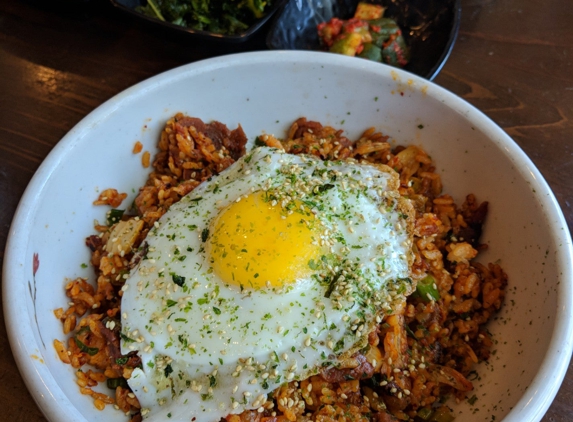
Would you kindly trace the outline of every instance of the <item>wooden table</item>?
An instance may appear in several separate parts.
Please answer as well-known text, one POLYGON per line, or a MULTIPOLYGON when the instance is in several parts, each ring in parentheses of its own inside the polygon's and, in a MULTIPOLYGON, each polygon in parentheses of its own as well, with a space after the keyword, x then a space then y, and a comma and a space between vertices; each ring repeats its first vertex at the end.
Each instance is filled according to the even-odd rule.
MULTIPOLYGON (((262 35, 247 44, 230 46, 201 43, 187 38, 170 36, 129 19, 104 1, 42 0, 13 0, 0 3, 0 266, 3 259, 9 225, 23 191, 39 165, 55 144, 84 116, 118 92, 148 77, 180 65, 208 57, 239 51, 265 49, 262 35)), ((463 17, 460 34, 451 56, 436 82, 471 102, 498 123, 525 151, 538 167, 554 191, 571 228, 573 223, 573 4, 570 0, 465 0, 463 4, 463 17)), ((18 372, 10 350, 2 317, 0 313, 0 400, 3 404, 0 419, 13 422, 45 420, 29 394, 18 372)), ((543 421, 573 421, 573 365, 554 401, 543 421)))

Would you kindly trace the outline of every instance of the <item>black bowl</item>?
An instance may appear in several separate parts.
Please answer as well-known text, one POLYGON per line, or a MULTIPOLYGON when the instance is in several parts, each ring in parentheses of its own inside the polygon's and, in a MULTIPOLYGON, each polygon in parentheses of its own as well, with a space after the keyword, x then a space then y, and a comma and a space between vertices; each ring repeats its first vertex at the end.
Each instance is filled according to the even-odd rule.
POLYGON ((141 19, 153 25, 159 26, 171 31, 188 34, 198 39, 211 40, 233 43, 240 43, 248 40, 269 20, 271 16, 285 4, 289 0, 274 0, 273 4, 262 18, 256 20, 248 29, 241 33, 234 35, 227 35, 221 34, 189 28, 156 19, 139 12, 135 8, 146 3, 145 0, 110 0, 113 5, 137 19, 141 19))
MULTIPOLYGON (((365 0, 369 3, 379 4, 387 7, 384 16, 394 19, 401 28, 411 53, 411 60, 403 69, 431 80, 438 74, 448 57, 454 44, 459 28, 461 13, 461 0, 365 0)), ((353 16, 359 0, 290 0, 273 22, 267 37, 267 45, 270 49, 287 50, 293 49, 308 50, 321 50, 317 32, 317 25, 334 17, 347 19, 353 16)))

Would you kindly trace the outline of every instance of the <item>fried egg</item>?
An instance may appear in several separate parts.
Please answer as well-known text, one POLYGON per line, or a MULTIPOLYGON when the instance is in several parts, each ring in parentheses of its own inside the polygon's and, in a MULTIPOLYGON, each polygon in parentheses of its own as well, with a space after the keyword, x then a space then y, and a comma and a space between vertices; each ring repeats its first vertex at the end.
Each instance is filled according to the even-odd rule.
POLYGON ((150 420, 213 422, 230 414, 238 414, 247 409, 261 409, 274 390, 286 382, 305 379, 365 346, 368 334, 381 319, 382 314, 391 312, 393 302, 411 292, 410 268, 412 261, 412 208, 407 200, 400 197, 398 176, 391 168, 348 161, 336 162, 321 161, 313 157, 292 155, 267 147, 259 147, 243 157, 225 171, 202 184, 169 209, 150 231, 146 239, 147 254, 131 272, 123 289, 122 308, 122 353, 137 351, 142 360, 142 368, 134 370, 128 383, 142 405, 142 415, 150 420))

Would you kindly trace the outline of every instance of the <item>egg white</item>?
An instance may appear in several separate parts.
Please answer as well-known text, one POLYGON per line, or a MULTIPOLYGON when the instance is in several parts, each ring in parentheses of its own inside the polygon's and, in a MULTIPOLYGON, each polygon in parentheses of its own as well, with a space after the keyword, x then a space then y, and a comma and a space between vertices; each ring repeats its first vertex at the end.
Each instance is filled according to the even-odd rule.
POLYGON ((364 346, 364 339, 382 312, 390 312, 393 300, 410 292, 411 234, 411 206, 399 196, 397 175, 390 169, 350 162, 324 162, 311 157, 296 156, 263 146, 248 154, 218 176, 202 184, 168 211, 147 235, 148 254, 131 273, 125 285, 122 302, 122 352, 138 351, 144 366, 134 371, 128 382, 142 405, 142 415, 151 420, 213 422, 227 415, 261 407, 271 392, 287 381, 303 379, 325 367, 336 364, 337 358, 364 346), (282 194, 304 203, 320 223, 322 254, 310 263, 315 275, 278 288, 244 289, 227 285, 214 274, 206 250, 211 222, 227 207, 244 196, 260 190, 282 194))

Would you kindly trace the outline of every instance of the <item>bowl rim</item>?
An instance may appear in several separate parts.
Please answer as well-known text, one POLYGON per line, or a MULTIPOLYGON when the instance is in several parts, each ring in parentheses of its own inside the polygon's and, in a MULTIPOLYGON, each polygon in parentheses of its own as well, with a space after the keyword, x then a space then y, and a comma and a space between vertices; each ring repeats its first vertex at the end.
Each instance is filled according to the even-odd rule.
POLYGON ((547 219, 552 222, 548 230, 554 239, 563 245, 556 251, 557 261, 563 263, 562 282, 557 287, 557 310, 551 339, 539 370, 534 377, 529 387, 505 417, 503 422, 539 421, 547 410, 558 391, 566 373, 573 349, 573 249, 570 232, 560 206, 546 181, 527 155, 496 123, 475 107, 446 89, 413 74, 388 66, 333 54, 304 51, 264 51, 233 54, 200 61, 178 67, 149 78, 117 94, 92 111, 71 129, 56 145, 44 160, 30 181, 19 203, 9 230, 2 276, 2 290, 4 314, 8 336, 13 355, 27 388, 47 419, 55 421, 66 419, 85 421, 81 413, 70 403, 69 399, 54 381, 54 376, 44 364, 28 358, 39 347, 31 331, 18 329, 18 323, 21 310, 18 306, 20 294, 25 291, 22 272, 22 257, 27 248, 27 236, 21 235, 32 230, 37 192, 42 190, 48 178, 65 158, 67 153, 81 141, 92 125, 118 110, 124 103, 162 85, 217 69, 247 64, 256 66, 261 64, 288 65, 293 63, 316 64, 373 72, 387 78, 393 72, 404 79, 411 79, 416 83, 427 85, 426 95, 440 100, 455 112, 462 114, 478 128, 506 155, 514 157, 523 167, 523 174, 535 189, 537 199, 543 197, 547 219))
POLYGON ((431 81, 438 75, 449 58, 453 49, 453 48, 458 36, 461 24, 461 20, 462 10, 461 0, 455 0, 454 5, 454 19, 453 23, 448 40, 442 54, 432 69, 428 73, 425 77, 431 81))

